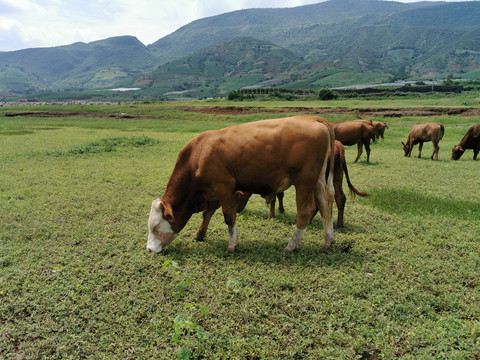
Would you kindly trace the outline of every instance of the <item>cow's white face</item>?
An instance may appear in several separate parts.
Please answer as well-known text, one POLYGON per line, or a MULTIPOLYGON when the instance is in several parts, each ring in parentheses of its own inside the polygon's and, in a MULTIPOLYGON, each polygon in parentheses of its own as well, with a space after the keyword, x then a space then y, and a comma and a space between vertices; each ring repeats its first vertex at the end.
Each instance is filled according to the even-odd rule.
POLYGON ((149 233, 147 243, 147 251, 159 252, 172 241, 173 241, 177 234, 173 232, 171 225, 164 217, 163 212, 164 206, 160 199, 157 199, 152 202, 151 210, 148 222, 149 233))

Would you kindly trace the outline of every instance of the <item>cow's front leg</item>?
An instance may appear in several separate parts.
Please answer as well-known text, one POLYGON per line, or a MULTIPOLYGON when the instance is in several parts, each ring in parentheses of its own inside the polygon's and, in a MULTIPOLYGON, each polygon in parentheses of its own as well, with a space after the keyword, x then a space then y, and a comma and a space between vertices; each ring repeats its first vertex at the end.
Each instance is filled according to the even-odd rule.
POLYGON ((419 145, 419 153, 418 158, 421 158, 421 154, 423 147, 423 142, 420 142, 419 145))
POLYGON ((209 205, 208 209, 204 211, 202 215, 203 215, 202 221, 199 227, 195 236, 194 235, 194 240, 199 241, 203 241, 204 239, 211 219, 216 210, 219 206, 218 204, 209 204, 209 205))
POLYGON ((369 163, 370 151, 371 151, 370 146, 370 141, 369 139, 366 143, 365 141, 365 148, 367 156, 367 163, 369 163))
POLYGON ((295 229, 289 242, 282 252, 286 253, 287 252, 291 252, 297 248, 304 234, 305 234, 306 228, 300 229, 296 226, 295 229))
POLYGON ((478 145, 474 150, 473 160, 477 160, 477 156, 480 150, 480 145, 478 145))

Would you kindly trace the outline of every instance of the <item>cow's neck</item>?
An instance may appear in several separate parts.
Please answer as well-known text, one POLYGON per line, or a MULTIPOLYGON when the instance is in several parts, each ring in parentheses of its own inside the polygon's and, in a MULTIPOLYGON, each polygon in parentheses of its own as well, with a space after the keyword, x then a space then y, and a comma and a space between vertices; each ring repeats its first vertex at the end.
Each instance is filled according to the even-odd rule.
POLYGON ((190 171, 183 171, 181 172, 174 172, 169 181, 165 193, 162 198, 162 201, 168 203, 172 208, 175 221, 172 225, 172 228, 176 234, 183 229, 194 212, 193 196, 196 192, 191 188, 195 186, 192 182, 192 177, 190 171))

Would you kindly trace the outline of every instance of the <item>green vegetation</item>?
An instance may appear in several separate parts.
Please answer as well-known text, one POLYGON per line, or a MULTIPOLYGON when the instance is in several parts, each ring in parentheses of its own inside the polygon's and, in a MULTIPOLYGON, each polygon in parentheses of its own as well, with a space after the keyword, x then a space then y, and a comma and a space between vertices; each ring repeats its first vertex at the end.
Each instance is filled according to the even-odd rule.
MULTIPOLYGON (((344 229, 335 231, 336 243, 328 250, 322 249, 322 221, 316 216, 298 250, 291 254, 281 254, 295 226, 294 189, 286 191, 286 212, 267 222, 268 209, 261 197, 254 195, 238 218, 239 246, 234 254, 227 253, 227 230, 220 211, 213 217, 205 243, 191 241, 202 216, 196 214, 169 247, 160 254, 146 253, 147 222, 151 201, 162 195, 181 147, 201 131, 285 114, 214 115, 193 111, 215 106, 231 108, 239 103, 223 101, 178 103, 26 108, 32 111, 76 111, 153 116, 151 119, 104 118, 80 115, 60 118, 2 116, 25 108, 0 109, 0 288, 0 359, 51 359, 110 358, 133 359, 279 359, 414 359, 476 359, 480 345, 480 226, 478 163, 472 160, 472 151, 467 151, 459 161, 450 161, 450 150, 479 118, 459 116, 372 118, 390 123, 384 139, 373 143, 370 164, 363 157, 355 164, 356 147, 345 148, 351 182, 359 189, 373 194, 370 198, 347 198, 344 229), (431 143, 424 144, 425 159, 404 158, 401 143, 415 123, 440 120, 446 128, 437 163, 426 158, 432 150, 431 143)), ((288 102, 245 102, 240 105, 273 110, 280 108, 339 107, 353 108, 450 107, 480 107, 478 95, 384 100, 345 100, 288 102)), ((353 114, 324 114, 332 122, 357 117, 353 114)))

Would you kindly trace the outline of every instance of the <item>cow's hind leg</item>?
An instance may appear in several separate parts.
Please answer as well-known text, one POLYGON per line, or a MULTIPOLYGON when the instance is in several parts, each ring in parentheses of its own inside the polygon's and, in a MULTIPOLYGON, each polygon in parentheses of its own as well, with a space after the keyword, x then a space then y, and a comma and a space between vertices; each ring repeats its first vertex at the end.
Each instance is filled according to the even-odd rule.
POLYGON ((423 147, 423 142, 419 142, 419 153, 418 158, 421 158, 421 154, 423 147))
POLYGON ((222 205, 222 210, 224 217, 225 222, 228 226, 229 238, 229 244, 227 248, 228 252, 234 252, 237 245, 238 245, 236 225, 237 203, 236 198, 234 193, 232 196, 225 196, 220 202, 221 207, 222 205))
POLYGON ((315 201, 320 211, 322 218, 324 230, 324 237, 325 241, 324 246, 328 248, 334 241, 333 225, 332 212, 332 207, 335 195, 335 190, 333 182, 333 176, 329 176, 328 181, 325 181, 325 176, 321 175, 318 180, 315 189, 315 201))
POLYGON ((438 159, 439 146, 437 142, 433 142, 433 146, 434 148, 431 158, 433 160, 435 156, 435 160, 439 160, 438 159))
POLYGON ((307 186, 296 186, 297 219, 296 227, 289 242, 285 248, 284 248, 283 252, 291 252, 297 248, 306 230, 306 227, 312 219, 317 211, 314 198, 313 189, 307 186))
POLYGON ((346 197, 343 191, 341 179, 339 180, 341 181, 334 181, 335 195, 335 201, 337 206, 338 214, 337 219, 337 223, 336 227, 339 228, 343 228, 344 226, 344 210, 346 201, 346 197))

